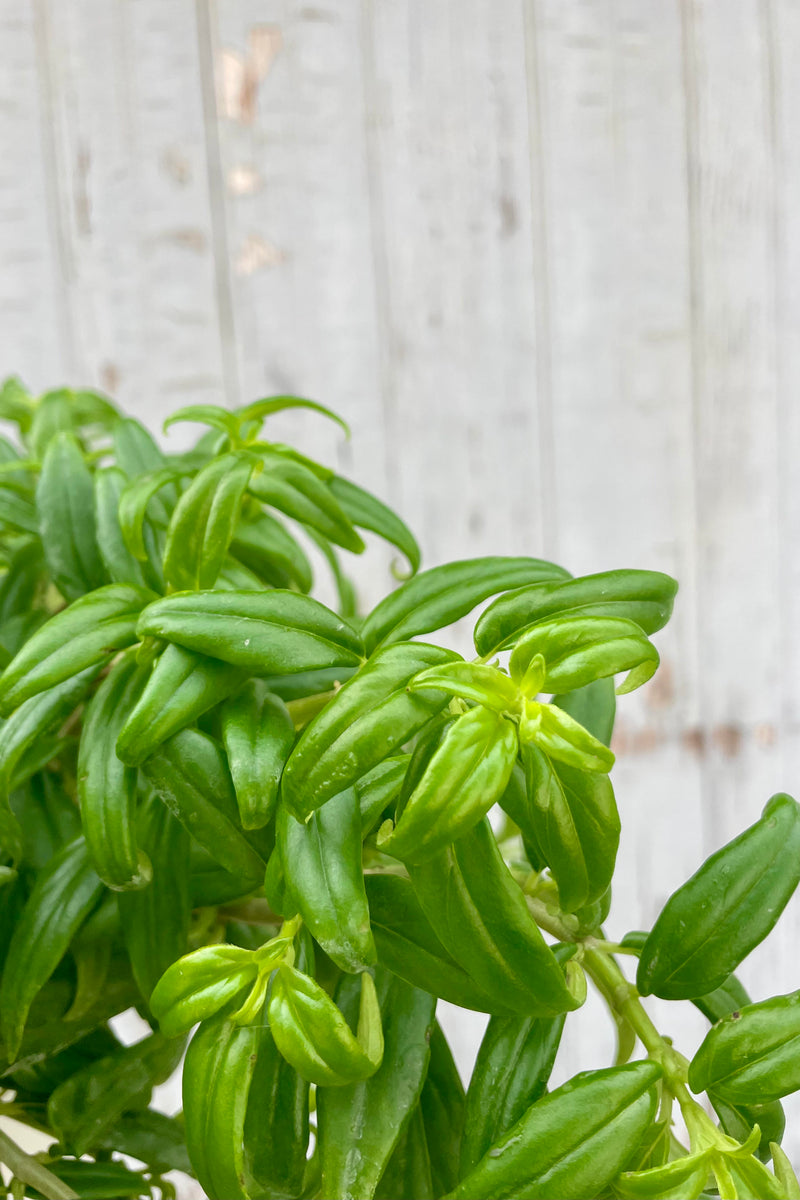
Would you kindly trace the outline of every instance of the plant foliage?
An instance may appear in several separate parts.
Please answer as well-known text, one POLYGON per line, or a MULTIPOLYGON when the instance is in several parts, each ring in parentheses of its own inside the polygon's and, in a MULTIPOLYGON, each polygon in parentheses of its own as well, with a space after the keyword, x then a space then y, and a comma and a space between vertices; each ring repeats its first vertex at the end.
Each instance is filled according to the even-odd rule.
POLYGON ((291 447, 266 440, 265 421, 286 407, 331 412, 297 397, 275 397, 232 411, 202 405, 170 417, 207 426, 190 452, 165 454, 144 428, 94 392, 60 390, 35 398, 13 379, 0 389, 0 416, 12 430, 0 443, 0 1113, 49 1135, 50 1150, 31 1157, 0 1131, 0 1152, 14 1197, 170 1197, 170 1170, 193 1173, 211 1200, 640 1197, 800 1198, 800 1186, 781 1147, 783 1098, 800 1088, 800 992, 751 1002, 733 971, 770 931, 800 880, 800 808, 788 795, 773 796, 749 828, 717 852, 669 899, 651 931, 610 941, 605 932, 621 828, 610 773, 615 697, 647 682, 660 662, 652 637, 669 620, 677 584, 664 574, 626 569, 573 579, 564 568, 532 557, 487 557, 419 571, 419 548, 407 527, 382 501, 291 447), (602 993, 618 1034, 617 1061, 547 1090, 559 1044, 587 993, 587 979, 602 993), (357 615, 341 555, 364 551, 364 531, 388 541, 406 559, 406 578, 366 616, 357 615), (491 1015, 466 1094, 435 1012, 437 997, 491 1015), (651 1023, 642 996, 696 1004, 711 1026, 691 1063, 651 1023), (471 660, 426 639, 483 604, 471 660), (172 1074, 184 1054, 182 1115, 168 1118, 152 1107, 153 1089, 172 1074), (338 612, 311 596, 320 551, 338 588, 338 612), (113 1018, 135 1006, 150 1031, 133 1045, 122 1044, 113 1018), (625 954, 639 960, 635 985, 619 966, 625 954), (682 1141, 671 1119, 679 1111, 689 1138, 682 1141), (705 1092, 719 1123, 695 1097, 705 1092))

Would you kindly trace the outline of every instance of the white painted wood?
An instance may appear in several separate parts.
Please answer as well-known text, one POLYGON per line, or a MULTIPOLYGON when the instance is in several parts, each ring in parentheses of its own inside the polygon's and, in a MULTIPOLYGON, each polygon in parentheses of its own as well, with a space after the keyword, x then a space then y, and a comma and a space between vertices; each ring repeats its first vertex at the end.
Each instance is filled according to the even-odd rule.
MULTIPOLYGON (((346 442, 337 426, 319 418, 288 415, 269 422, 267 437, 302 437, 304 445, 330 465, 358 473, 365 485, 391 501, 394 490, 394 452, 389 449, 383 399, 374 259, 373 200, 370 187, 359 6, 272 0, 268 3, 212 4, 208 33, 217 67, 216 82, 221 180, 230 254, 229 275, 233 304, 240 392, 243 400, 287 392, 320 400, 342 414, 353 425, 353 442, 346 442)), ((364 605, 372 606, 389 585, 389 554, 379 549, 370 564, 352 563, 364 605)))
POLYGON ((724 13, 714 4, 686 4, 684 16, 687 66, 691 169, 689 202, 692 239, 696 497, 698 544, 697 582, 701 668, 699 694, 705 719, 711 730, 707 787, 711 804, 708 834, 712 843, 735 822, 752 821, 773 780, 773 770, 760 742, 777 735, 780 713, 780 606, 778 602, 778 433, 776 400, 774 135, 769 92, 769 46, 764 36, 762 5, 742 2, 724 13))
POLYGON ((545 544, 542 457, 537 438, 538 409, 547 399, 537 394, 536 295, 523 14, 516 0, 489 5, 474 1, 462 5, 364 4, 370 34, 365 53, 372 61, 368 110, 373 123, 373 171, 381 214, 385 327, 396 447, 400 462, 399 503, 416 527, 423 529, 430 563, 477 553, 541 553, 545 544), (453 430, 458 429, 459 454, 453 454, 453 430))
POLYGON ((64 300, 64 272, 59 210, 54 197, 55 171, 51 133, 49 84, 45 64, 47 36, 40 12, 34 5, 5 0, 0 5, 0 44, 3 50, 3 68, 0 72, 0 316, 0 375, 17 374, 36 390, 48 385, 52 376, 61 377, 72 370, 70 316, 64 300))
MULTIPOLYGON (((511 0, 448 2, 296 0, 0 0, 0 368, 43 388, 62 381, 106 385, 155 428, 167 411, 192 402, 238 402, 285 390, 308 395, 336 408, 355 425, 350 444, 322 419, 297 415, 274 421, 272 436, 288 436, 397 505, 421 537, 426 563, 491 552, 553 555, 577 573, 628 564, 666 570, 682 581, 674 622, 659 638, 663 671, 647 689, 620 702, 616 783, 624 830, 611 933, 649 924, 665 898, 707 854, 755 818, 772 790, 800 791, 800 494, 795 463, 800 453, 800 153, 796 136, 800 12, 793 0, 609 0, 511 0)), ((796 987, 800 902, 794 902, 779 932, 742 970, 755 996, 796 987)), ((558 1063, 559 1077, 608 1057, 609 1031, 592 1008, 574 1019, 577 1048, 558 1063)), ((385 592, 390 554, 375 548, 352 568, 366 607, 385 592)), ((704 1027, 692 1014, 654 1006, 679 1043, 692 1050, 704 1027)), ((468 1067, 481 1022, 456 1023, 444 1017, 468 1067)), ((469 630, 462 623, 452 639, 466 650, 469 630)))
POLYGON ((63 270, 60 282, 65 291, 71 331, 70 369, 73 381, 103 385, 157 425, 166 406, 221 398, 220 338, 208 196, 206 152, 194 10, 187 0, 164 5, 147 0, 134 4, 42 2, 37 7, 42 52, 40 64, 50 102, 52 160, 46 164, 53 177, 54 197, 61 234, 63 270))
MULTIPOLYGON (((577 573, 633 564, 666 571, 691 584, 694 557, 690 313, 684 105, 679 14, 672 5, 615 4, 612 16, 602 7, 538 2, 527 5, 531 87, 541 141, 545 243, 543 254, 550 336, 554 448, 554 506, 558 558, 577 573)), ((691 586, 682 590, 671 626, 657 639, 664 662, 658 679, 640 694, 620 699, 615 747, 620 755, 615 780, 623 827, 615 895, 608 926, 612 936, 649 926, 669 893, 697 864, 701 836, 699 759, 686 745, 700 718, 693 700, 697 675, 696 614, 691 586)), ((597 1023, 582 1018, 579 1038, 570 1039, 557 1065, 564 1079, 596 1054, 597 1023)), ((696 1038, 697 1023, 690 1012, 682 1012, 672 1030, 696 1038)))

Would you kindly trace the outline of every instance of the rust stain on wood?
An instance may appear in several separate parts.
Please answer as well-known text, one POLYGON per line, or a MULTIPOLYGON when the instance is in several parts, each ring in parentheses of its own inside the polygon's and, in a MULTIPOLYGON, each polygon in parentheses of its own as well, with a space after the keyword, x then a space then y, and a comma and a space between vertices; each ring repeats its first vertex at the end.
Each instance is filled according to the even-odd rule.
POLYGON ((250 30, 247 47, 244 53, 231 48, 224 48, 219 55, 217 65, 217 99, 220 116, 245 123, 252 123, 256 116, 258 93, 260 86, 268 74, 282 46, 282 34, 279 27, 271 25, 259 25, 250 30))
POLYGON ((250 234, 243 242, 237 254, 235 261, 235 270, 238 275, 251 275, 258 270, 279 265, 286 259, 286 254, 273 243, 258 235, 250 234))

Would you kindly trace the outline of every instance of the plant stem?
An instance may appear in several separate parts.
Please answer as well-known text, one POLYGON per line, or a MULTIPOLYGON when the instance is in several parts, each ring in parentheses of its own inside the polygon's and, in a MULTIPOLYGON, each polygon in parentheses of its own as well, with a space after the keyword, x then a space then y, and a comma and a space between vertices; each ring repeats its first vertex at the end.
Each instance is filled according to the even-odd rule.
POLYGON ((50 1200, 79 1200, 78 1194, 34 1158, 27 1154, 10 1138, 0 1129, 0 1159, 12 1172, 22 1182, 35 1188, 50 1200))
MULTIPOLYGON (((525 898, 532 917, 541 928, 563 942, 577 942, 581 948, 582 965, 604 998, 617 1025, 621 1049, 624 1045, 623 1031, 626 1026, 635 1033, 651 1058, 661 1066, 666 1089, 678 1102, 689 1133, 693 1150, 711 1146, 728 1151, 737 1144, 721 1132, 692 1095, 687 1086, 687 1061, 658 1031, 644 1007, 637 989, 624 975, 613 955, 618 948, 605 940, 599 930, 589 933, 582 932, 575 917, 560 910, 557 905, 527 894, 525 898)), ((625 1048, 623 1062, 628 1058, 625 1048)))
POLYGON ((629 1023, 651 1057, 658 1061, 663 1067, 665 1079, 671 1091, 683 1108, 684 1103, 696 1104, 686 1086, 686 1069, 682 1058, 658 1031, 643 1006, 636 987, 628 981, 612 956, 596 947, 586 946, 583 961, 587 972, 597 984, 617 1013, 629 1023))
POLYGON ((538 925, 559 940, 578 942, 583 948, 582 962, 587 972, 607 1002, 617 1024, 626 1023, 635 1033, 651 1057, 661 1065, 667 1087, 679 1104, 693 1140, 696 1136, 707 1142, 711 1130, 717 1130, 686 1086, 686 1061, 658 1031, 645 1009, 635 985, 628 981, 611 953, 612 945, 594 934, 579 934, 577 919, 536 897, 526 896, 528 907, 538 925))

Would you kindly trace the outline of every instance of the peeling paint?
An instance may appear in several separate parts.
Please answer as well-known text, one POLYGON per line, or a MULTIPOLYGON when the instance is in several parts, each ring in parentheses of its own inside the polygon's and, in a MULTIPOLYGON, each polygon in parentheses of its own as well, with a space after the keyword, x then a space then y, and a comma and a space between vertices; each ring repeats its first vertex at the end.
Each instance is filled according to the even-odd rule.
POLYGON ((230 169, 227 176, 227 188, 233 195, 250 195, 262 189, 264 183, 263 176, 255 167, 249 164, 239 164, 230 169))
POLYGON ((99 374, 101 385, 105 390, 111 393, 115 393, 118 389, 121 377, 119 369, 116 364, 108 362, 101 365, 99 374))
POLYGON ((643 694, 643 699, 648 708, 655 710, 665 709, 671 706, 675 698, 675 684, 673 668, 669 662, 662 659, 659 670, 649 683, 643 694))
POLYGON ((713 729, 711 734, 713 745, 722 752, 725 757, 734 757, 740 752, 742 740, 742 731, 739 726, 732 724, 720 724, 713 729))
POLYGON ((286 260, 286 254, 273 243, 258 235, 250 234, 242 244, 235 259, 235 270, 238 275, 249 275, 263 268, 277 266, 286 260))
POLYGON ((220 116, 250 124, 255 118, 259 87, 268 74, 282 46, 282 34, 279 27, 270 25, 254 26, 249 32, 247 49, 244 53, 230 48, 223 48, 218 55, 216 75, 217 100, 220 116))
POLYGON ((189 158, 176 146, 165 148, 161 156, 161 166, 164 173, 179 185, 184 186, 190 182, 192 177, 192 167, 189 158))
POLYGON ((180 247, 199 253, 204 252, 208 247, 208 237, 204 230, 197 228, 180 228, 168 232, 165 239, 180 247))

